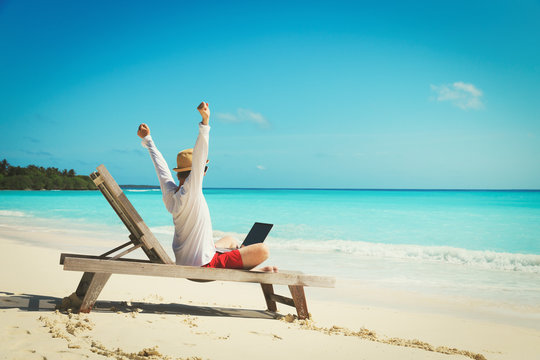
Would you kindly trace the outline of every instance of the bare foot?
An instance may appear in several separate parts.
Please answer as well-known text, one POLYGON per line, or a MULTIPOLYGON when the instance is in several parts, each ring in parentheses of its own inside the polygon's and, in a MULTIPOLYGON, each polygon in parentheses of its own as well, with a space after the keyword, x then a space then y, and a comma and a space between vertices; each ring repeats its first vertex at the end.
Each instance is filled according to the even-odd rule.
POLYGON ((266 266, 264 267, 255 269, 255 271, 268 272, 272 272, 276 273, 278 272, 278 268, 275 266, 266 266))

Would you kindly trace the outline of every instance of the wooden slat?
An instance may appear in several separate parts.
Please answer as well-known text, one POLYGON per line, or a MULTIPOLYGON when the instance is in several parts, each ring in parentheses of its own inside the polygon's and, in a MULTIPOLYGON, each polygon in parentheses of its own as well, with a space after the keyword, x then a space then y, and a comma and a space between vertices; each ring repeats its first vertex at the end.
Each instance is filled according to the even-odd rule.
MULTIPOLYGON (((69 257, 79 258, 96 259, 102 259, 109 260, 113 258, 111 257, 103 257, 102 255, 98 256, 93 255, 75 254, 66 253, 62 253, 60 259, 60 265, 63 265, 66 258, 69 257)), ((136 262, 147 263, 151 263, 151 261, 147 260, 138 259, 124 258, 118 258, 120 259, 116 259, 116 261, 123 261, 136 262)))
POLYGON ((139 242, 139 237, 141 237, 143 233, 141 229, 136 224, 133 218, 129 216, 124 208, 118 199, 119 194, 122 193, 121 189, 104 166, 97 167, 102 171, 100 172, 95 172, 89 175, 91 177, 113 209, 130 232, 130 238, 133 242, 135 244, 139 242))
POLYGON ((143 248, 152 261, 153 259, 149 253, 155 253, 161 262, 167 264, 173 264, 173 261, 169 257, 161 245, 147 226, 119 186, 107 170, 104 165, 100 165, 97 169, 100 175, 103 179, 105 185, 114 196, 116 201, 121 205, 123 211, 132 223, 133 222, 140 233, 131 233, 135 236, 143 243, 143 248))
MULTIPOLYGON (((113 208, 130 231, 132 236, 136 238, 143 244, 142 248, 152 261, 157 261, 167 264, 173 264, 173 262, 167 254, 153 234, 144 222, 140 216, 114 179, 103 164, 97 167, 99 179, 104 181, 98 186, 113 208)), ((91 178, 96 179, 95 172, 91 178)))
POLYGON ((131 242, 133 241, 129 241, 115 248, 110 250, 103 254, 101 254, 101 257, 106 257, 111 254, 128 246, 133 243, 131 242))
POLYGON ((273 301, 277 302, 290 306, 295 307, 295 304, 293 299, 289 298, 276 294, 272 294, 270 297, 273 301))
POLYGON ((112 257, 112 259, 116 260, 117 259, 121 258, 122 256, 126 255, 131 252, 141 247, 143 245, 141 244, 137 244, 128 249, 112 257))
POLYGON ((141 237, 141 231, 136 227, 134 222, 127 216, 122 208, 114 196, 104 182, 104 177, 97 172, 93 172, 90 176, 98 188, 102 193, 113 209, 117 214, 126 227, 132 235, 129 235, 131 239, 135 234, 135 238, 141 237))
POLYGON ((288 285, 327 287, 334 287, 335 283, 335 279, 331 277, 316 276, 299 274, 281 273, 270 273, 241 270, 206 268, 165 264, 147 263, 140 263, 121 261, 77 258, 67 257, 64 262, 64 270, 93 272, 98 273, 112 273, 168 277, 186 278, 206 280, 216 280, 288 285))
POLYGON ((103 164, 102 164, 97 167, 98 174, 102 176, 103 183, 104 182, 105 182, 110 193, 114 196, 118 196, 123 193, 122 189, 120 187, 116 182, 103 164))

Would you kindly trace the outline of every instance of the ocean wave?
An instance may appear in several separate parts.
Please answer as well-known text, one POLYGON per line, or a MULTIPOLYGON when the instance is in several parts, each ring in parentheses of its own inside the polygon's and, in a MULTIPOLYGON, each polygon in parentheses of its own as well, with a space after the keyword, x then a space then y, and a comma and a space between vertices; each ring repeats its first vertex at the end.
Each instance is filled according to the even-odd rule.
MULTIPOLYGON (((225 236, 232 236, 236 238, 240 241, 243 241, 247 234, 243 234, 231 232, 225 232, 217 230, 213 230, 213 238, 215 242, 225 236)), ((170 225, 165 225, 167 226, 155 226, 150 228, 151 231, 156 234, 168 235, 173 236, 175 230, 174 226, 170 225)))
POLYGON ((0 216, 5 216, 20 217, 24 217, 28 216, 27 214, 21 211, 7 210, 0 210, 0 216))
POLYGON ((171 237, 174 233, 174 226, 157 226, 155 227, 151 227, 150 230, 154 233, 158 234, 171 235, 171 237))
POLYGON ((487 269, 516 271, 532 273, 540 273, 540 255, 474 250, 444 246, 429 246, 373 243, 358 241, 334 240, 324 241, 292 240, 272 238, 272 247, 277 249, 327 253, 341 253, 361 257, 429 262, 439 262, 477 267, 487 269))
POLYGON ((155 192, 162 191, 159 189, 124 189, 124 191, 129 192, 155 192))
MULTIPOLYGON (((469 266, 486 269, 513 271, 532 273, 540 273, 540 255, 474 250, 444 246, 431 246, 373 243, 360 241, 340 240, 330 240, 322 241, 299 239, 287 239, 275 237, 268 237, 267 242, 271 249, 304 252, 308 252, 314 254, 321 253, 339 254, 376 259, 386 259, 428 262, 437 262, 469 266)), ((241 242, 245 238, 246 234, 237 233, 214 230, 213 237, 215 241, 226 235, 233 236, 241 242)), ((173 226, 152 227, 156 233, 173 235, 175 230, 173 226)))

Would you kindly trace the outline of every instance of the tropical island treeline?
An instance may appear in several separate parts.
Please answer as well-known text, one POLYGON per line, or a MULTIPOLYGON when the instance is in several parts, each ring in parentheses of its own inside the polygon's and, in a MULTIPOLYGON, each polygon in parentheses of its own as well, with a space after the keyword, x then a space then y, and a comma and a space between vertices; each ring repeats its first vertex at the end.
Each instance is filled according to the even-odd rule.
POLYGON ((52 167, 46 168, 33 165, 29 165, 25 167, 15 166, 11 166, 5 158, 0 163, 0 189, 3 190, 96 190, 97 188, 89 176, 77 175, 73 169, 67 170, 62 170, 52 167))

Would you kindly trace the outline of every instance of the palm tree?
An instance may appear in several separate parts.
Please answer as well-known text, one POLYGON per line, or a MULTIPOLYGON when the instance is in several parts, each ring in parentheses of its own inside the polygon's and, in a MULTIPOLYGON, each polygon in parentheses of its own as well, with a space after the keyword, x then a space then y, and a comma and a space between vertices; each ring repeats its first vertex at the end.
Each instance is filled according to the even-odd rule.
POLYGON ((0 163, 0 172, 1 174, 6 175, 10 166, 6 159, 3 159, 0 163))

